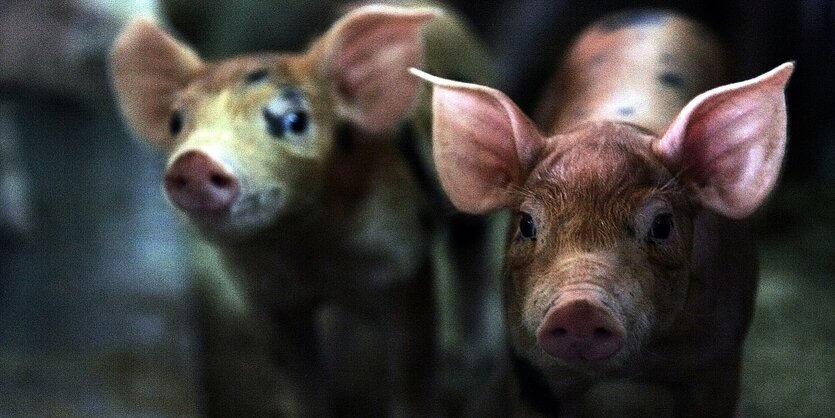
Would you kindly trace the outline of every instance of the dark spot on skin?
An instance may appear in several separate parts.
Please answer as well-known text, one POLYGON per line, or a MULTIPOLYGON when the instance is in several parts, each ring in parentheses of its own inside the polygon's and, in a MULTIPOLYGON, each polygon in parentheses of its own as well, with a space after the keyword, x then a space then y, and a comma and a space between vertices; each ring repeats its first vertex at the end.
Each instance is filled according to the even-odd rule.
POLYGON ((295 106, 301 107, 304 102, 304 93, 293 85, 284 89, 281 94, 282 98, 283 98, 295 106))
POLYGON ((256 70, 246 75, 245 79, 245 83, 248 85, 260 83, 269 80, 269 72, 265 69, 259 69, 261 70, 256 70))
POLYGON ((667 86, 676 89, 681 89, 684 85, 684 78, 681 74, 674 72, 665 72, 657 76, 658 80, 667 86))
POLYGON ((642 26, 659 25, 666 19, 667 14, 662 11, 653 9, 638 9, 640 10, 629 11, 618 13, 606 18, 599 23, 599 28, 605 31, 612 31, 634 26, 642 26))
POLYGON ((664 52, 661 56, 661 63, 664 64, 668 64, 672 62, 673 58, 672 54, 668 52, 664 52))
POLYGON ((594 66, 599 66, 603 64, 606 60, 606 57, 604 53, 595 54, 592 58, 591 64, 594 66))
POLYGON ((622 116, 629 116, 634 115, 635 111, 634 107, 628 106, 624 106, 626 107, 621 107, 617 109, 617 113, 622 116))

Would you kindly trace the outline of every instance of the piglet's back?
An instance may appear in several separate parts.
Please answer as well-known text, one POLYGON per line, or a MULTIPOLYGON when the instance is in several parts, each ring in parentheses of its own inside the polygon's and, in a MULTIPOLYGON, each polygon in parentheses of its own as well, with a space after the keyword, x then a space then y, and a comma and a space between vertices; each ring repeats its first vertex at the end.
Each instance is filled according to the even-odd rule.
POLYGON ((549 93, 540 106, 537 119, 547 132, 564 133, 585 122, 606 120, 629 122, 660 136, 688 101, 697 95, 724 82, 724 57, 718 41, 701 25, 685 17, 666 11, 651 9, 641 9, 615 14, 600 21, 583 32, 567 53, 555 82, 556 88, 548 89, 549 93))

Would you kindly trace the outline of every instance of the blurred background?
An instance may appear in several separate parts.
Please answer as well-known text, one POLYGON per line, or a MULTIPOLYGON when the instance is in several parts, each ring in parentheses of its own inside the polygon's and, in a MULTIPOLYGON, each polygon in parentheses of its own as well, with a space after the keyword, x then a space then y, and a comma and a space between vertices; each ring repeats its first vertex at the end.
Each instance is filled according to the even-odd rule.
MULTIPOLYGON (((0 416, 167 416, 198 415, 202 409, 195 304, 184 233, 165 201, 160 186, 162 157, 130 136, 114 103, 106 68, 107 49, 122 26, 136 15, 151 15, 163 21, 208 60, 258 50, 301 50, 330 24, 346 2, 331 0, 4 0, 0 5, 0 416)), ((448 1, 471 21, 490 49, 499 78, 496 84, 530 113, 568 42, 582 27, 603 14, 630 6, 657 6, 675 9, 699 18, 719 34, 730 50, 734 81, 758 75, 789 59, 798 63, 788 91, 790 142, 782 182, 774 195, 751 221, 761 248, 762 278, 753 328, 744 352, 743 405, 749 417, 823 417, 835 410, 835 0, 688 0, 672 1, 488 0, 448 1)))

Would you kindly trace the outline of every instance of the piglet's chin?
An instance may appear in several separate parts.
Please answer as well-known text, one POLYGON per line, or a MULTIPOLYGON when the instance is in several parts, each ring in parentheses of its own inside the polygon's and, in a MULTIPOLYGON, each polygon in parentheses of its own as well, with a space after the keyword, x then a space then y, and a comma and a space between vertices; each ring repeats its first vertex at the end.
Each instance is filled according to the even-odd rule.
POLYGON ((232 240, 233 241, 246 239, 272 226, 284 211, 285 201, 281 192, 277 187, 258 193, 243 194, 226 211, 216 212, 192 213, 188 215, 189 221, 204 235, 212 239, 232 240))
POLYGON ((611 356, 604 359, 589 360, 580 356, 571 358, 561 358, 555 357, 543 350, 537 357, 541 360, 539 364, 542 370, 552 370, 545 374, 559 375, 563 374, 568 370, 588 377, 613 376, 627 377, 632 375, 635 368, 634 361, 634 354, 628 347, 611 356))

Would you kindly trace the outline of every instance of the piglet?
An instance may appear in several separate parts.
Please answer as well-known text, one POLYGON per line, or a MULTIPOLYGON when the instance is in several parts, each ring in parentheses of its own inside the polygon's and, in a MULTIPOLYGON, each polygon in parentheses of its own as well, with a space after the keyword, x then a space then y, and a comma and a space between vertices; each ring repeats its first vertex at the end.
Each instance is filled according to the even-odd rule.
POLYGON ((209 412, 216 415, 325 416, 341 408, 352 409, 354 396, 369 398, 370 410, 352 410, 351 414, 428 414, 434 406, 435 340, 432 259, 430 251, 440 216, 430 203, 431 164, 422 165, 420 156, 430 146, 428 138, 400 134, 405 131, 427 132, 428 119, 422 128, 415 121, 430 111, 419 111, 419 81, 407 73, 410 66, 424 65, 483 81, 482 50, 461 23, 439 9, 372 5, 351 10, 302 53, 263 53, 208 63, 151 21, 141 19, 124 29, 111 54, 114 83, 126 119, 139 136, 165 153, 168 161, 162 178, 166 195, 177 211, 208 245, 202 263, 213 266, 203 284, 209 338, 216 334, 220 340, 206 342, 209 412), (225 363, 238 360, 221 354, 245 344, 247 340, 265 339, 270 360, 246 371, 275 370, 274 377, 224 371, 225 363), (366 333, 338 333, 344 340, 334 338, 318 326, 324 310, 344 314, 369 325, 377 343, 353 342, 352 337, 366 333), (352 347, 370 346, 376 349, 368 356, 353 355, 352 347), (432 51, 456 51, 456 61, 443 59, 432 51), (224 305, 239 313, 235 321, 225 321, 224 305), (253 328, 236 341, 234 326, 253 328), (325 364, 357 372, 344 377, 325 364), (242 387, 265 395, 237 396, 242 387), (426 39, 442 40, 449 46, 433 47, 426 39), (347 359, 340 366, 328 354, 347 359), (337 395, 349 405, 337 405, 337 395))
POLYGON ((517 379, 514 409, 517 415, 574 416, 580 413, 582 400, 594 385, 617 380, 665 390, 676 416, 711 417, 732 416, 738 401, 741 346, 751 319, 757 279, 756 253, 740 221, 760 206, 778 178, 786 141, 786 111, 784 90, 794 66, 789 62, 748 81, 715 87, 722 72, 721 54, 709 32, 689 19, 667 12, 643 10, 612 15, 587 28, 568 52, 551 96, 540 113, 551 134, 544 134, 505 94, 487 87, 445 80, 413 69, 414 73, 433 84, 434 155, 443 187, 456 207, 468 213, 487 213, 508 207, 513 214, 504 261, 504 310, 517 379))

